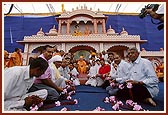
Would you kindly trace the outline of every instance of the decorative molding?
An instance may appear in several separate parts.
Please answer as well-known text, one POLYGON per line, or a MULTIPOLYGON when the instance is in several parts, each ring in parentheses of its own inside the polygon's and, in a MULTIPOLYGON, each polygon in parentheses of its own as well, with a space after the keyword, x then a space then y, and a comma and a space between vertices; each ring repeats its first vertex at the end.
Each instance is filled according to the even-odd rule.
POLYGON ((87 36, 78 36, 66 35, 50 36, 38 36, 34 35, 30 36, 25 36, 23 41, 17 41, 20 42, 61 42, 59 43, 64 42, 99 42, 97 41, 104 42, 111 42, 109 41, 114 42, 135 42, 139 43, 143 42, 147 42, 147 40, 140 40, 140 36, 138 35, 127 35, 123 36, 119 35, 110 36, 106 34, 90 34, 87 36))
POLYGON ((78 10, 74 10, 71 12, 66 12, 62 13, 60 17, 58 18, 69 18, 75 15, 77 15, 82 14, 89 15, 95 18, 96 17, 106 17, 102 14, 104 13, 96 12, 94 12, 90 10, 84 9, 76 9, 78 10))

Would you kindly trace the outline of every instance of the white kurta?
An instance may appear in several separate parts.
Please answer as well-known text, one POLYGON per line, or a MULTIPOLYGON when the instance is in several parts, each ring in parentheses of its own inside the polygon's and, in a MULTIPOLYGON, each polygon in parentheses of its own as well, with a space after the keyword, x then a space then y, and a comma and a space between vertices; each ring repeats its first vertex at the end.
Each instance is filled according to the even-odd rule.
POLYGON ((47 96, 47 90, 40 90, 35 92, 27 93, 29 89, 32 85, 34 81, 34 78, 30 78, 29 73, 29 66, 15 66, 4 70, 4 110, 10 111, 13 110, 20 110, 18 111, 26 110, 23 107, 25 103, 25 101, 24 99, 28 96, 32 95, 36 95, 40 97, 45 100, 47 96))
POLYGON ((70 71, 68 67, 62 68, 63 67, 59 67, 58 69, 60 73, 61 77, 62 76, 67 80, 71 79, 70 78, 70 75, 68 74, 70 71))
POLYGON ((76 68, 73 68, 70 72, 72 75, 71 79, 73 83, 75 86, 80 85, 80 82, 78 78, 79 73, 78 72, 76 68))
POLYGON ((88 77, 89 75, 89 79, 86 81, 85 85, 97 86, 95 85, 97 85, 97 81, 96 78, 93 78, 96 76, 98 69, 97 71, 98 67, 96 65, 95 66, 91 66, 89 72, 88 77))
POLYGON ((65 79, 66 80, 64 77, 60 76, 60 74, 56 74, 56 72, 60 72, 59 71, 54 64, 55 63, 50 63, 49 66, 51 70, 51 80, 59 87, 64 88, 66 85, 65 79), (57 70, 56 71, 56 69, 57 69, 57 70), (58 75, 59 75, 59 76, 58 77, 58 75))

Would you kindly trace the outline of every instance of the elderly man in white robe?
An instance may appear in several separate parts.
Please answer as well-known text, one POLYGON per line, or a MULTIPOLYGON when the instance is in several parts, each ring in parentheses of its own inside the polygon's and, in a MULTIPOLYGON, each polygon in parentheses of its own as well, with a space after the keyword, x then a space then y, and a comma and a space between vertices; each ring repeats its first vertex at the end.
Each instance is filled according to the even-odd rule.
POLYGON ((41 58, 36 58, 38 59, 34 59, 29 66, 17 66, 6 69, 5 68, 4 75, 4 110, 7 111, 25 111, 31 107, 36 102, 43 102, 46 98, 48 94, 46 89, 42 89, 34 92, 28 93, 27 93, 29 89, 32 85, 34 81, 34 77, 38 77, 42 75, 46 70, 48 68, 48 64, 45 60, 41 58))
POLYGON ((51 77, 52 75, 51 80, 59 87, 64 88, 66 85, 66 80, 62 75, 61 77, 59 70, 57 69, 61 66, 62 62, 62 57, 58 55, 56 55, 52 57, 49 61, 49 66, 51 70, 51 77))

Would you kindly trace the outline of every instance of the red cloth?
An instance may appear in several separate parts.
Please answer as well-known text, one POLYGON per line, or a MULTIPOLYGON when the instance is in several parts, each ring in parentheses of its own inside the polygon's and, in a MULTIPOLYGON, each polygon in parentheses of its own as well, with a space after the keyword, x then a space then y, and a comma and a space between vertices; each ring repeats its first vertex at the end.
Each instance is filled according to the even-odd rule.
POLYGON ((102 75, 102 78, 104 81, 105 77, 104 75, 109 72, 110 72, 110 68, 111 70, 110 65, 106 64, 105 65, 100 67, 99 70, 99 74, 102 75))

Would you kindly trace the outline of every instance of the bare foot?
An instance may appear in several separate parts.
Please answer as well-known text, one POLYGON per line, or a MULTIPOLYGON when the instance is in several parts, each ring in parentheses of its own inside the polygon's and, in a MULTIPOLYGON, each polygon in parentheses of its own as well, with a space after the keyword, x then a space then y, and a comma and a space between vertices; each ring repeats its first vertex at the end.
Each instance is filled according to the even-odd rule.
POLYGON ((153 100, 152 98, 147 98, 143 101, 153 106, 156 106, 156 104, 153 100))

